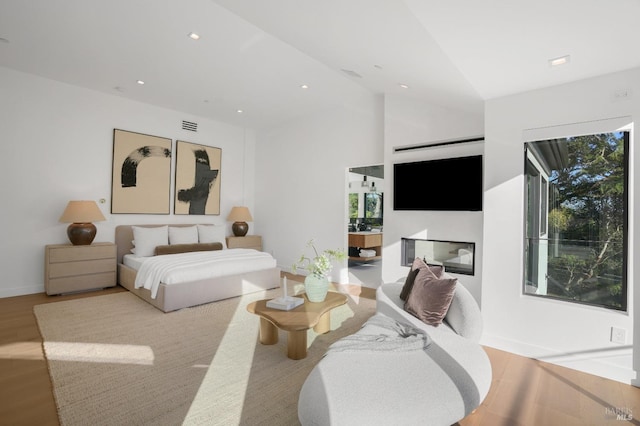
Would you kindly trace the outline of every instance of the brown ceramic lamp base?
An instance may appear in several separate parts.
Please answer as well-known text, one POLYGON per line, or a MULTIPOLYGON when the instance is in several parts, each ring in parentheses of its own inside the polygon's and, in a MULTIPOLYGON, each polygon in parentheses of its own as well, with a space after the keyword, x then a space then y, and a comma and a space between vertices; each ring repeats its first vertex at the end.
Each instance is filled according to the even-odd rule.
POLYGON ((96 226, 92 223, 73 223, 68 226, 67 230, 67 234, 70 241, 74 245, 90 245, 94 239, 96 235, 96 226))
POLYGON ((232 230, 235 236, 241 237, 246 235, 248 231, 248 226, 247 222, 234 222, 232 226, 232 230))

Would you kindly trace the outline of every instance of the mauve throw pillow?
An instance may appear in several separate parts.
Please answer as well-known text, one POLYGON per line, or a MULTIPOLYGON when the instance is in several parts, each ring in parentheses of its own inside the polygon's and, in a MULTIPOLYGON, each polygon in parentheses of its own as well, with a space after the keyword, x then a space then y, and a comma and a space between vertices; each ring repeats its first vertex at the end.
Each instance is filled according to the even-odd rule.
POLYGON ((445 271, 445 269, 443 265, 428 265, 428 266, 430 270, 435 276, 435 277, 439 279, 443 278, 443 275, 445 271))
POLYGON ((420 280, 417 276, 412 289, 405 304, 405 310, 418 318, 427 324, 431 325, 436 327, 441 324, 451 304, 457 282, 457 278, 449 278, 439 279, 431 277, 425 280, 420 280))
POLYGON ((421 279, 432 278, 440 278, 444 272, 444 266, 430 266, 425 263, 423 259, 415 258, 410 271, 407 276, 400 294, 400 300, 406 301, 414 285, 416 279, 419 274, 421 279))
POLYGON ((413 287, 415 279, 417 275, 420 271, 419 269, 411 269, 406 278, 399 297, 400 297, 401 300, 406 301, 407 297, 411 291, 413 287))

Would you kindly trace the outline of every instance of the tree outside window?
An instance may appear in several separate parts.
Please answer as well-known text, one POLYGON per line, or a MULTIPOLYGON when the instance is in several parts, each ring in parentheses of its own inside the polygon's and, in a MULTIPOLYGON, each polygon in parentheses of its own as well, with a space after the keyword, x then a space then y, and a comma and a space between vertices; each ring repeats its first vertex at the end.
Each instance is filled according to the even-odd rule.
POLYGON ((349 193, 349 218, 352 219, 358 218, 358 202, 359 194, 357 193, 349 193))

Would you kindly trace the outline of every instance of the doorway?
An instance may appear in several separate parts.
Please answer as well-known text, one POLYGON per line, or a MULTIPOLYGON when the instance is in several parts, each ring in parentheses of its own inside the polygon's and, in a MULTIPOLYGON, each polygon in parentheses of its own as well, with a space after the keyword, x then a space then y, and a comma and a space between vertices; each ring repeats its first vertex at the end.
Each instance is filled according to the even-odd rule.
POLYGON ((348 221, 346 230, 348 243, 348 268, 349 284, 359 284, 366 287, 377 288, 382 282, 382 249, 383 241, 384 165, 372 165, 370 166, 352 167, 348 169, 348 194, 347 201, 348 221))

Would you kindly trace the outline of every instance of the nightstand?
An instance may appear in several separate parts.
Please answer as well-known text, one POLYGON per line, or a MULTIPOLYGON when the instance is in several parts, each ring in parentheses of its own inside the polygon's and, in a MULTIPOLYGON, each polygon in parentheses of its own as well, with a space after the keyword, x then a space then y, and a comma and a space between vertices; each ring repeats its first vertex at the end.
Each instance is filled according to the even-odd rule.
POLYGON ((45 246, 45 275, 44 279, 45 291, 49 295, 96 289, 116 286, 117 279, 116 244, 107 242, 88 245, 73 245, 69 244, 49 245, 45 246))
POLYGON ((262 252, 262 237, 255 235, 246 235, 248 236, 238 237, 234 236, 230 237, 226 237, 227 248, 248 248, 257 250, 262 252))

